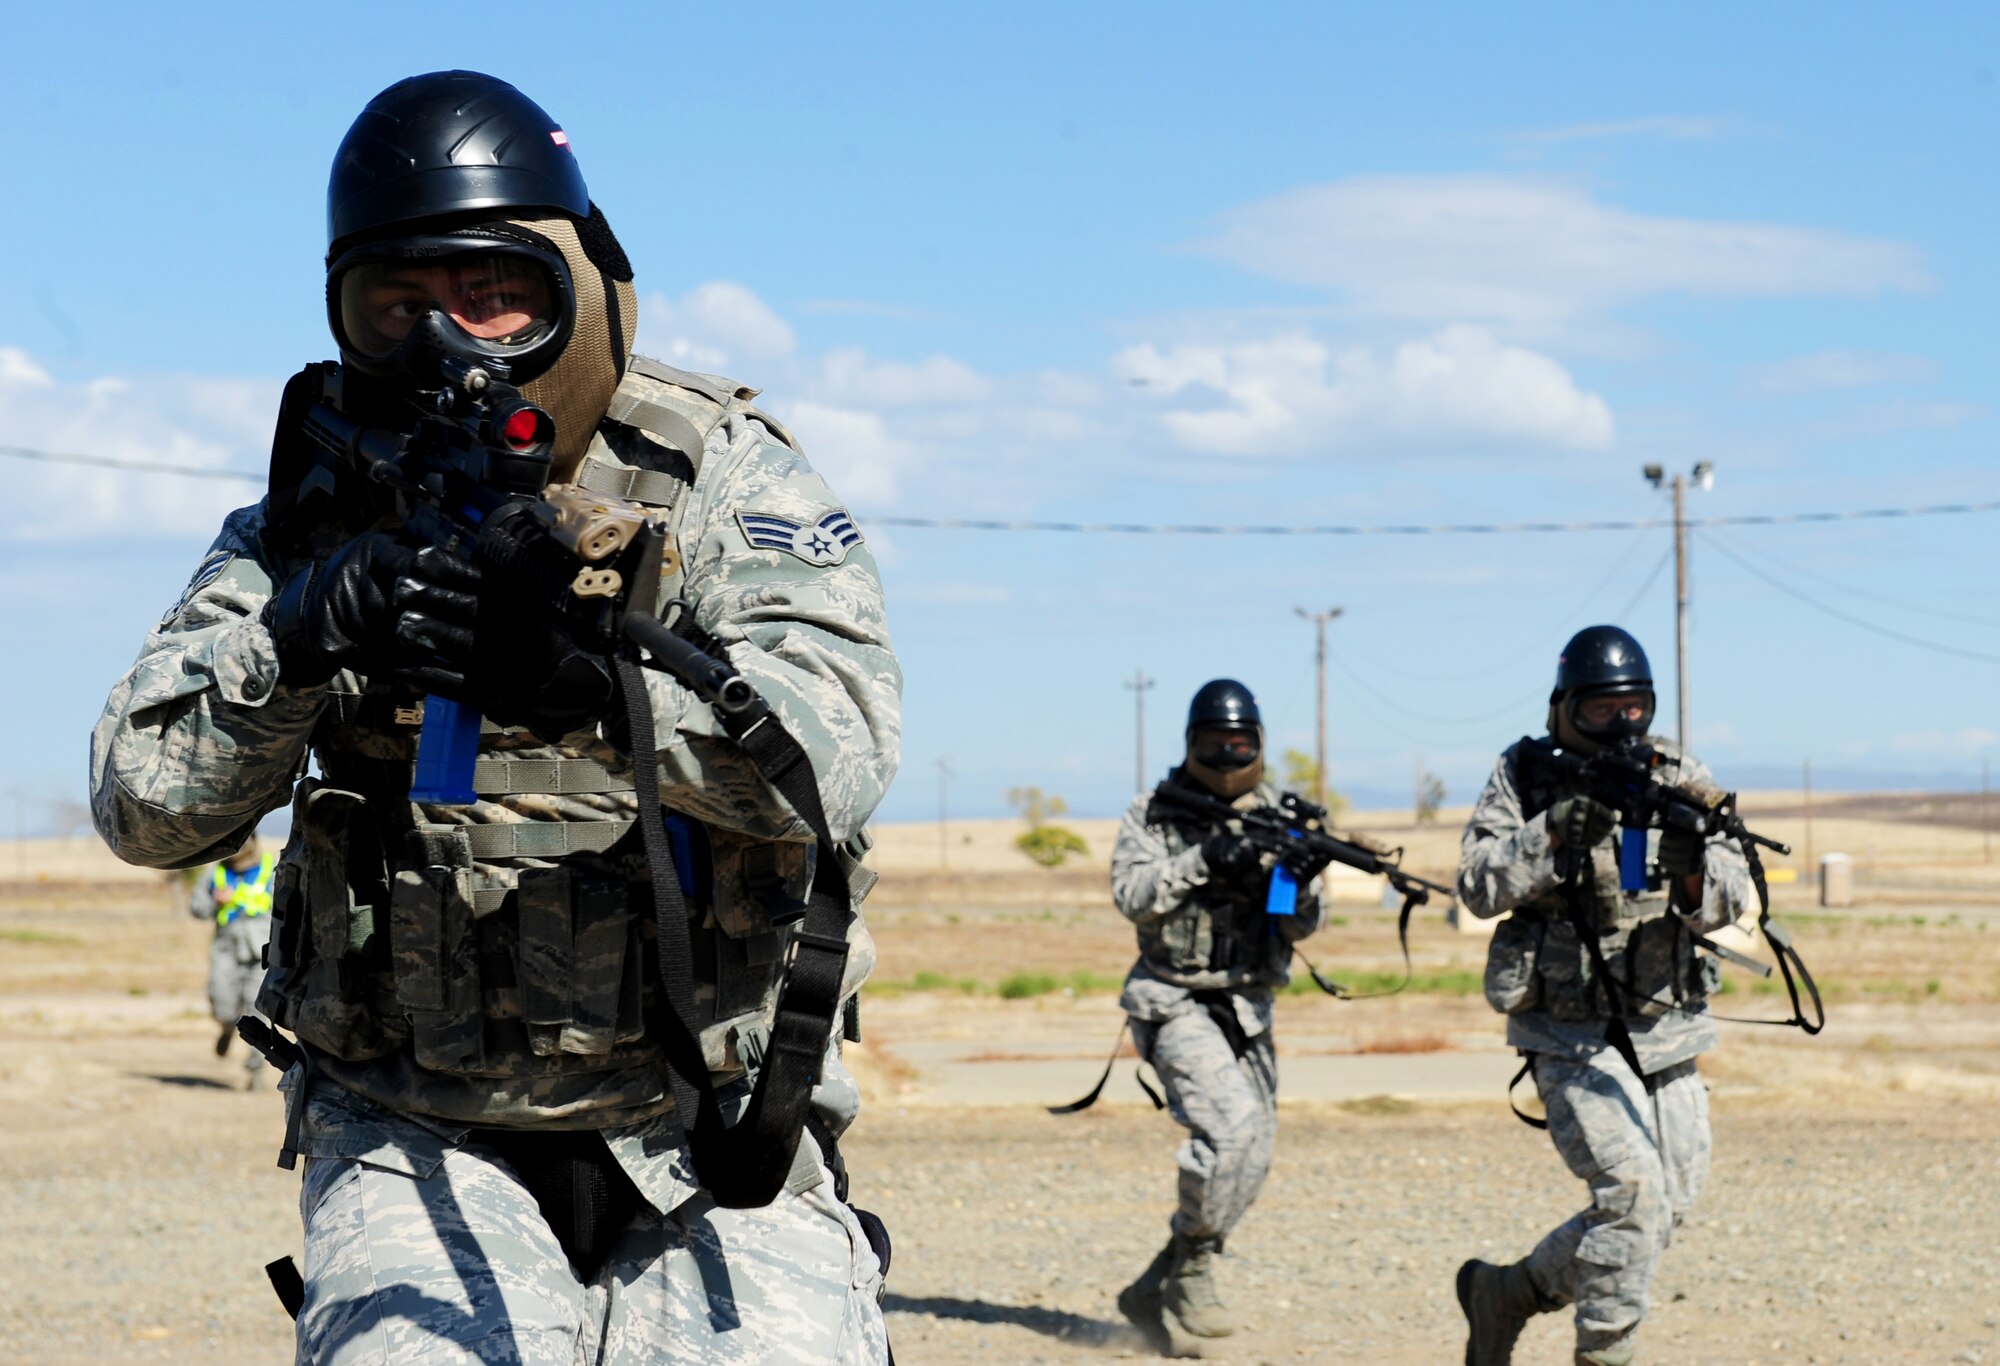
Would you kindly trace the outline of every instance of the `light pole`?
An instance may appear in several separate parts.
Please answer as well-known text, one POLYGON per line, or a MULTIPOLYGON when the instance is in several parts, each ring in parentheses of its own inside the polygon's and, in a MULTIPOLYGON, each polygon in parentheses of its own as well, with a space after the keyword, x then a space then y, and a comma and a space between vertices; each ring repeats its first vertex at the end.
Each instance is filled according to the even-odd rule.
POLYGON ((1146 791, 1145 730, 1145 693, 1155 685, 1156 680, 1147 677, 1141 668, 1135 672, 1134 678, 1125 682, 1124 686, 1135 694, 1135 792, 1146 791))
POLYGON ((1326 756, 1326 625, 1341 616, 1344 609, 1338 606, 1314 613, 1302 607, 1294 607, 1297 615, 1314 623, 1316 630, 1316 722, 1314 799, 1317 806, 1325 807, 1327 787, 1326 756))
MULTIPOLYGON (((1675 474, 1670 481, 1673 506, 1676 612, 1677 741, 1684 750, 1688 743, 1689 721, 1688 647, 1689 635, 1688 617, 1689 595, 1684 497, 1689 477, 1701 490, 1713 489, 1714 465, 1706 460, 1695 463, 1689 476, 1675 474)), ((1648 463, 1641 472, 1657 490, 1665 480, 1663 466, 1648 463)))

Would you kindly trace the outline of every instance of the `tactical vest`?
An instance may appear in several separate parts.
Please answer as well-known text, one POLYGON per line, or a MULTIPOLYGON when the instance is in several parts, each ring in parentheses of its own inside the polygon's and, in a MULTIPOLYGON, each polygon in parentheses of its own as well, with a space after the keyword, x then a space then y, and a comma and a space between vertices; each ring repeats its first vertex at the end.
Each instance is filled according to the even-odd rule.
POLYGON ((239 873, 224 864, 216 864, 211 877, 211 887, 217 895, 216 921, 219 927, 241 918, 254 918, 271 914, 273 900, 272 887, 276 856, 266 851, 255 869, 239 873))
MULTIPOLYGON (((1216 880, 1194 887, 1182 905, 1170 913, 1137 926, 1139 952, 1144 960, 1170 979, 1202 974, 1224 974, 1231 984, 1276 984, 1285 981, 1291 946, 1269 931, 1263 912, 1268 888, 1268 875, 1256 875, 1231 881, 1216 880)), ((1144 822, 1163 839, 1170 859, 1201 843, 1216 828, 1182 809, 1155 800, 1149 803, 1144 822)), ((1267 784, 1260 784, 1249 797, 1257 806, 1275 803, 1278 793, 1267 784)))
MULTIPOLYGON (((1664 884, 1629 894, 1621 888, 1615 832, 1591 851, 1586 905, 1608 970, 1617 977, 1628 1016, 1657 1019, 1673 1007, 1697 1008, 1720 980, 1713 962, 1697 955, 1689 929, 1671 912, 1664 884)), ((1611 1012, 1605 984, 1595 978, 1589 950, 1572 924, 1565 890, 1560 886, 1518 907, 1496 926, 1485 974, 1485 994, 1493 1008, 1509 1015, 1542 1011, 1563 1022, 1603 1019, 1611 1012)), ((1550 775, 1523 766, 1518 749, 1512 764, 1524 820, 1532 820, 1568 794, 1550 775)), ((1668 756, 1670 781, 1681 753, 1668 741, 1650 736, 1647 742, 1668 756)))
MULTIPOLYGON (((303 780, 295 793, 293 833, 278 867, 274 940, 259 1009, 331 1060, 359 1064, 407 1049, 418 1068, 328 1069, 347 1085, 405 1109, 473 1122, 524 1123, 615 1109, 624 1117, 665 1108, 669 1092, 650 1017, 658 993, 652 894, 636 820, 632 777, 592 735, 550 746, 528 732, 483 724, 471 807, 427 807, 407 799, 424 699, 386 686, 333 695, 311 742, 325 778, 303 780), (418 1094, 381 1094, 402 1085, 418 1094)), ((693 915, 695 963, 709 1020, 699 1035, 711 1071, 725 1076, 757 1066, 792 924, 803 918, 816 855, 812 844, 759 839, 675 814, 668 820, 678 872, 693 915)), ((634 357, 575 479, 586 488, 664 510, 676 545, 712 434, 734 415, 752 415, 789 446, 783 427, 748 405, 756 390, 634 357)), ((660 604, 679 594, 678 564, 661 583, 660 604)))

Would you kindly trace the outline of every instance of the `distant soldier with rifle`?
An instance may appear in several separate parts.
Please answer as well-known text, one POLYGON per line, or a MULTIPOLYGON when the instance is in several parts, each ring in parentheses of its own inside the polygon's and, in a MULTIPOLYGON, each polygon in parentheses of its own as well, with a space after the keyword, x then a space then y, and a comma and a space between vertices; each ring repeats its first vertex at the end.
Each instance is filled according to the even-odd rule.
POLYGON ((1141 1275, 1118 1295, 1119 1309, 1164 1351, 1168 1318, 1195 1337, 1225 1337, 1235 1325, 1217 1289, 1215 1263, 1229 1234, 1257 1197, 1270 1167, 1276 1128, 1276 1065, 1271 1029, 1273 990, 1287 984, 1293 944, 1320 927, 1321 909, 1314 882, 1329 858, 1261 836, 1234 817, 1275 806, 1280 794, 1264 780, 1263 731, 1255 698, 1240 682, 1223 678, 1204 685, 1192 699, 1187 721, 1185 758, 1155 791, 1139 795, 1124 816, 1112 856, 1112 893, 1119 910, 1137 926, 1139 953, 1120 998, 1139 1054, 1158 1075, 1174 1117, 1189 1133, 1178 1152, 1179 1196, 1169 1240, 1141 1275))
MULTIPOLYGON (((874 949, 853 907, 867 887, 861 830, 897 767, 900 683, 870 547, 790 437, 736 381, 680 371, 631 353, 637 301, 627 256, 588 193, 563 128, 512 85, 473 72, 440 72, 398 83, 370 102, 341 145, 329 184, 328 313, 341 358, 295 376, 280 408, 268 497, 235 513, 108 703, 91 743, 95 822, 121 858, 153 867, 193 866, 235 851, 265 813, 290 799, 293 827, 275 877, 270 970, 244 1034, 289 1068, 285 1166, 303 1154, 304 1274, 271 1271, 296 1318, 299 1362, 884 1363, 888 1353, 879 1300, 888 1247, 877 1222, 849 1207, 836 1141, 859 1104, 837 1049, 874 949)), ((765 197, 725 177, 713 199, 727 210, 765 197)))
POLYGON ((1458 1272, 1457 1295, 1469 1322, 1467 1366, 1500 1366, 1531 1316, 1575 1304, 1575 1362, 1611 1366, 1629 1363, 1661 1253, 1702 1190, 1710 1155, 1708 1093, 1694 1060, 1718 1041, 1705 1004, 1718 982, 1711 930, 1736 922, 1756 901, 1747 847, 1758 838, 1746 832, 1698 759, 1647 733, 1656 706, 1650 666, 1637 640, 1620 628, 1596 625, 1573 636, 1560 656, 1545 740, 1522 740, 1502 753, 1463 833, 1458 898, 1477 917, 1508 916, 1494 932, 1484 981, 1489 1002, 1508 1017, 1508 1042, 1523 1053, 1546 1110, 1546 1128, 1569 1168, 1590 1187, 1588 1207, 1549 1233, 1524 1260, 1503 1267, 1470 1260, 1458 1272))

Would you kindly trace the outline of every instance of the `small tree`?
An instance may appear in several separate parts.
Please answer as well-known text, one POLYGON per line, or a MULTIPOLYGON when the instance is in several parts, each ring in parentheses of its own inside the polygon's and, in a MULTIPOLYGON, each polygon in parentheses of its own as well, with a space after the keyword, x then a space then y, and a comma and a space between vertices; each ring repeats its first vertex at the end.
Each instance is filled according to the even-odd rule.
MULTIPOLYGON (((1310 799, 1321 784, 1319 767, 1313 757, 1298 749, 1286 749, 1281 757, 1284 773, 1284 786, 1310 799)), ((1329 819, 1335 818, 1347 808, 1347 800, 1335 790, 1327 789, 1324 802, 1329 819)))
POLYGON ((1084 840, 1072 830, 1049 823, 1048 818, 1066 813, 1068 805, 1059 795, 1043 793, 1037 786, 1010 788, 1006 798, 1028 824, 1028 830, 1015 839, 1015 846, 1037 865, 1047 868, 1058 867, 1072 854, 1087 856, 1088 848, 1084 840))
POLYGON ((1436 823, 1440 809, 1444 803, 1447 795, 1444 783, 1440 776, 1426 771, 1419 781, 1416 795, 1415 818, 1418 824, 1436 823))

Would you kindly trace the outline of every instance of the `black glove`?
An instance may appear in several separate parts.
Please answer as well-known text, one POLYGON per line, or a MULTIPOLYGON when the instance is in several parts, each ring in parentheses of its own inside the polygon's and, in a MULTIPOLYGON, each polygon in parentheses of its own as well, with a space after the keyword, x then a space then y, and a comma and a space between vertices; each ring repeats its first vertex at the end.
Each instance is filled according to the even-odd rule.
POLYGON ((1677 877, 1701 873, 1705 865, 1705 838, 1692 830, 1670 827, 1662 831, 1657 848, 1657 863, 1662 874, 1677 877))
POLYGON ((1591 850, 1607 837, 1617 822, 1617 814, 1613 809, 1588 796, 1571 796, 1558 801, 1548 810, 1547 829, 1564 847, 1580 851, 1591 850))
POLYGON ((323 684, 342 668, 398 678, 426 691, 450 696, 462 693, 465 682, 461 664, 472 652, 478 573, 470 565, 435 547, 416 549, 400 543, 385 531, 360 534, 327 558, 294 575, 265 607, 261 618, 273 634, 282 682, 295 686, 323 684))
POLYGON ((524 727, 550 743, 601 718, 610 710, 617 690, 607 661, 579 649, 556 628, 535 624, 520 626, 518 606, 509 625, 504 604, 491 601, 490 593, 481 604, 481 623, 466 701, 500 725, 524 727))
POLYGON ((1199 847, 1212 879, 1237 878, 1257 870, 1261 862, 1261 848, 1252 837, 1244 833, 1222 830, 1208 836, 1199 847))

